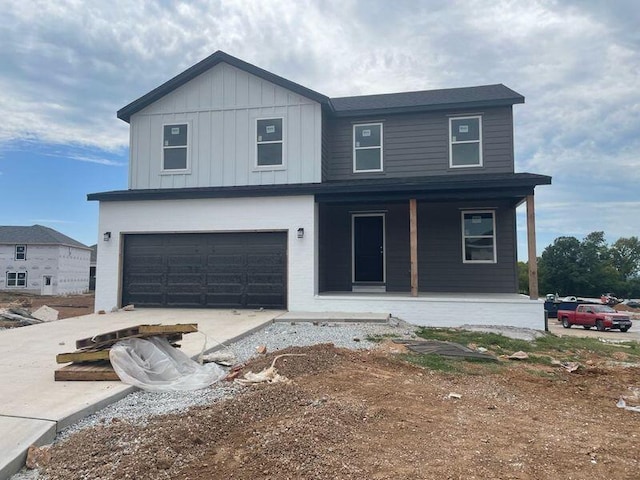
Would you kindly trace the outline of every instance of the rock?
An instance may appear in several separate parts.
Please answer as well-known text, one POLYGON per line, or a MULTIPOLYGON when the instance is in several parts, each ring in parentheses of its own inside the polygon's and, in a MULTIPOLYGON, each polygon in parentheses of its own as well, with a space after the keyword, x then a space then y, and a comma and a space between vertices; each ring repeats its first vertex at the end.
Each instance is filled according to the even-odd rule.
POLYGON ((489 350, 487 348, 483 347, 479 347, 478 346, 477 351, 481 353, 485 353, 489 350))
POLYGON ((452 392, 448 394, 447 398, 452 399, 461 399, 462 397, 462 395, 454 392, 452 392))
POLYGON ((38 447, 32 444, 29 448, 27 453, 26 466, 29 469, 36 469, 41 468, 45 466, 50 463, 51 459, 50 445, 46 445, 41 447, 38 447))
POLYGON ((231 352, 218 351, 203 355, 202 359, 204 363, 218 363, 231 364, 236 363, 237 359, 235 354, 231 352))
POLYGON ((114 313, 119 311, 118 307, 114 306, 113 308, 112 306, 111 312, 114 313))
POLYGON ((135 308, 136 307, 132 304, 128 304, 121 309, 124 311, 133 311, 135 308))
POLYGON ((97 313, 100 315, 106 314, 105 310, 99 310, 97 313))
POLYGON ((356 337, 354 337, 353 340, 355 342, 360 342, 361 340, 360 338, 356 337))
POLYGON ((263 355, 267 353, 267 347, 264 345, 260 345, 256 347, 256 352, 261 355, 263 355))
POLYGON ((564 368, 568 371, 571 372, 576 371, 579 367, 580 366, 579 363, 575 362, 562 362, 561 365, 564 368))
POLYGON ((45 322, 54 321, 58 320, 59 315, 58 311, 44 304, 43 306, 34 311, 31 315, 35 318, 41 320, 45 322))
POLYGON ((506 357, 506 358, 514 360, 525 360, 529 358, 529 356, 526 352, 520 351, 518 351, 506 357))

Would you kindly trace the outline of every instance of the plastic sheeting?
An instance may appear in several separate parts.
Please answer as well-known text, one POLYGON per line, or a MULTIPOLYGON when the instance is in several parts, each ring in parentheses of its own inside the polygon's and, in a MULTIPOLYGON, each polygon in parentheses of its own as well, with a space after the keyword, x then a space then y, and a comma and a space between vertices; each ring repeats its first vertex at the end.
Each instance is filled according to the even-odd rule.
POLYGON ((195 390, 205 388, 223 378, 226 373, 222 368, 213 363, 201 365, 194 361, 181 351, 171 346, 165 338, 159 337, 152 337, 147 339, 133 338, 119 341, 110 350, 110 361, 115 371, 122 382, 133 385, 148 391, 178 391, 195 390))

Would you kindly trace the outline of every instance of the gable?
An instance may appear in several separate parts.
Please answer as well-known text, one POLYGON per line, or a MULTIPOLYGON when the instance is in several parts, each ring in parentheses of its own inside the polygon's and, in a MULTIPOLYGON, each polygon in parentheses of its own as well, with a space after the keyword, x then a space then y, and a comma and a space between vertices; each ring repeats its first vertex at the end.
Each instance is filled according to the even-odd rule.
POLYGON ((224 62, 220 62, 213 67, 166 94, 133 115, 175 114, 179 113, 278 107, 293 105, 306 105, 316 104, 316 101, 224 62))
POLYGON ((268 82, 322 104, 328 104, 329 98, 308 88, 238 59, 221 51, 218 51, 158 87, 119 110, 117 116, 128 123, 131 116, 157 101, 221 63, 227 64, 268 82))

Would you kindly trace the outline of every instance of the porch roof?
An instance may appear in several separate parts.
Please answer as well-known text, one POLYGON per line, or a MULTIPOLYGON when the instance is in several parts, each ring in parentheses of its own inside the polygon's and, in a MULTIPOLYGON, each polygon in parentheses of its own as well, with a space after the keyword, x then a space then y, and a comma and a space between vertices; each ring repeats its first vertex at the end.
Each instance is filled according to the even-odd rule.
POLYGON ((315 183, 272 185, 255 185, 220 187, 176 188, 123 190, 88 194, 88 200, 107 201, 173 200, 180 199, 227 198, 278 196, 315 195, 317 202, 364 201, 391 201, 411 198, 433 200, 442 200, 500 198, 509 198, 520 199, 533 193, 535 186, 552 183, 550 176, 527 173, 501 173, 491 174, 445 175, 422 177, 360 179, 315 183))
POLYGON ((536 185, 552 184, 550 176, 527 173, 501 173, 499 174, 481 174, 447 175, 390 179, 389 178, 346 181, 324 183, 324 191, 316 193, 317 202, 340 202, 353 200, 362 201, 382 201, 405 200, 411 198, 422 200, 442 201, 477 199, 500 198, 513 198, 519 200, 533 193, 536 185))

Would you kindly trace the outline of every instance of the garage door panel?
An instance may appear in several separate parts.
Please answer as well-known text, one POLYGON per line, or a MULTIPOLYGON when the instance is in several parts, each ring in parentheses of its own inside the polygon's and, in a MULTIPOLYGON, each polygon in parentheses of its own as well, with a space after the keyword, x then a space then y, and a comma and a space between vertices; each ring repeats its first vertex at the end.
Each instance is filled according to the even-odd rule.
POLYGON ((141 306, 245 308, 286 308, 286 252, 287 234, 283 232, 242 233, 125 235, 123 285, 123 303, 133 303, 141 306))

